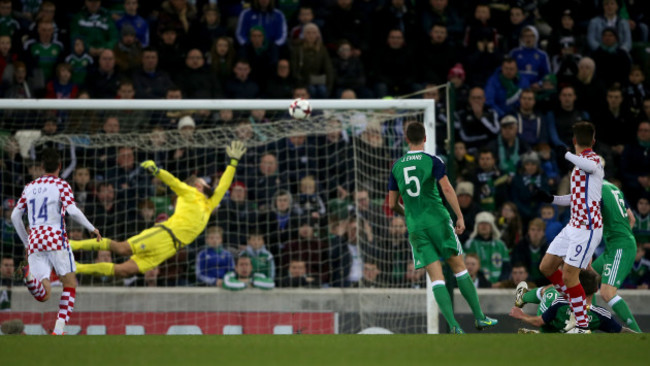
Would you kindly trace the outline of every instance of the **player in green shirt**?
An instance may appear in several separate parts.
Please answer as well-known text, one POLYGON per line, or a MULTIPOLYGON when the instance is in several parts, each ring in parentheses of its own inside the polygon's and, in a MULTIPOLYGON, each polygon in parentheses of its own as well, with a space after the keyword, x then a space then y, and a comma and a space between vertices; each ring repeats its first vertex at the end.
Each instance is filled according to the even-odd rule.
POLYGON ((634 215, 626 205, 623 194, 616 186, 604 179, 602 189, 602 199, 601 210, 603 221, 603 237, 606 243, 606 251, 592 263, 593 269, 602 276, 601 291, 601 296, 621 319, 632 329, 638 332, 641 331, 626 302, 617 294, 617 290, 631 271, 636 255, 636 242, 632 230, 634 223, 634 215))
POLYGON ((474 315, 476 328, 480 330, 497 324, 497 320, 485 316, 481 309, 476 289, 463 261, 462 248, 457 236, 465 230, 464 220, 457 199, 456 194, 447 177, 444 163, 437 157, 424 152, 426 137, 424 125, 420 123, 412 123, 406 129, 406 140, 409 146, 409 152, 394 163, 389 178, 388 188, 389 192, 389 205, 394 212, 405 216, 414 261, 415 269, 425 268, 433 282, 433 292, 439 307, 449 326, 452 333, 460 334, 464 333, 454 316, 452 303, 445 285, 440 258, 446 260, 454 273, 461 293, 468 303, 474 315), (438 183, 457 217, 455 228, 438 192, 438 183), (398 203, 400 195, 403 199, 404 207, 398 203))
POLYGON ((616 293, 631 270, 636 256, 636 242, 632 231, 634 216, 632 212, 626 205, 623 194, 617 187, 608 181, 604 181, 602 189, 602 205, 601 210, 603 218, 603 234, 606 244, 606 251, 593 262, 591 267, 602 276, 600 292, 602 298, 613 309, 617 316, 627 324, 633 330, 641 332, 639 327, 626 302, 616 293))
MULTIPOLYGON (((535 291, 529 291, 525 282, 521 282, 517 287, 514 307, 510 310, 510 316, 524 321, 529 324, 539 328, 539 331, 521 328, 518 333, 572 333, 575 328, 575 317, 570 305, 557 291, 553 286, 539 288, 535 291), (539 304, 536 315, 528 315, 520 309, 527 303, 539 304)), ((605 309, 591 304, 587 312, 590 330, 599 330, 609 333, 635 333, 630 329, 622 326, 612 318, 611 313, 605 309)), ((586 293, 588 305, 590 304, 594 294, 598 289, 599 276, 593 270, 581 270, 579 277, 586 293)))

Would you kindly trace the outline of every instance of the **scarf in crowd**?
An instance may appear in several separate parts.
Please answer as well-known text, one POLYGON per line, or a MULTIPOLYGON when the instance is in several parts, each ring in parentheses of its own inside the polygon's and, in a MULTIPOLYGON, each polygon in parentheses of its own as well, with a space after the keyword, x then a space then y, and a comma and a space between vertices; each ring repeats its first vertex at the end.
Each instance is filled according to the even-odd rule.
POLYGON ((505 89, 506 91, 506 99, 510 99, 512 97, 516 95, 520 92, 520 88, 519 87, 514 81, 519 79, 518 73, 514 79, 508 79, 504 77, 502 73, 499 76, 499 78, 500 82, 505 89))
POLYGON ((644 142, 640 140, 638 140, 639 143, 641 147, 646 148, 650 148, 650 141, 646 142, 644 142))
POLYGON ((519 139, 515 138, 512 155, 507 153, 507 148, 500 134, 498 137, 498 149, 499 167, 502 172, 516 174, 516 168, 520 158, 518 153, 519 151, 519 139))
POLYGON ((541 187, 541 174, 536 174, 534 175, 523 175, 523 180, 524 186, 529 187, 532 185, 536 187, 541 187))

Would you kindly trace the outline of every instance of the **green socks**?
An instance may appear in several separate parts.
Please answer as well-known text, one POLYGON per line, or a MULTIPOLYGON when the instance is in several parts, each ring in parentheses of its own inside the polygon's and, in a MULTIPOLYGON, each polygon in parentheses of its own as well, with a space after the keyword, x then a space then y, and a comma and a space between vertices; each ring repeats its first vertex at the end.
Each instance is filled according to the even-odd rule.
POLYGON ((437 303, 440 310, 448 324, 450 328, 460 327, 454 316, 452 302, 446 287, 444 281, 433 281, 433 292, 437 303))
POLYGON ((97 251, 98 250, 110 250, 110 244, 112 239, 107 238, 102 238, 99 242, 94 238, 89 239, 81 240, 78 241, 76 240, 70 240, 70 244, 73 251, 80 250, 90 251, 91 250, 97 251))
POLYGON ((532 290, 527 292, 523 295, 523 299, 524 303, 540 304, 541 302, 540 298, 538 296, 538 291, 541 291, 542 288, 538 288, 540 289, 532 290))
POLYGON ((474 315, 477 320, 482 320, 486 318, 482 311, 480 305, 477 292, 473 282, 466 269, 465 271, 455 274, 458 286, 461 293, 469 305, 474 315))
POLYGON ((614 311, 619 318, 631 329, 638 332, 642 332, 641 331, 638 325, 627 304, 620 296, 616 295, 613 299, 609 301, 609 305, 614 311))

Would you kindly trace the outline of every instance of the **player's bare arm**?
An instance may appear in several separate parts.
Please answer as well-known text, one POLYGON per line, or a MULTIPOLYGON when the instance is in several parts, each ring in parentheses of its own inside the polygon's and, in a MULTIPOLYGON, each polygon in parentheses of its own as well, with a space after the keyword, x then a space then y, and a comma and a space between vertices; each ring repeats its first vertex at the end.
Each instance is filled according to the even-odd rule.
POLYGON ((404 208, 399 202, 399 200, 400 196, 398 191, 391 191, 393 190, 389 191, 389 206, 392 211, 402 216, 406 215, 405 214, 404 208))
POLYGON ((464 232, 465 228, 464 218, 460 208, 454 188, 451 185, 447 176, 446 175, 438 181, 441 187, 443 193, 448 203, 449 203, 457 218, 455 227, 455 231, 458 236, 464 232))
POLYGON ((523 312, 523 310, 513 305, 509 314, 513 318, 521 320, 527 323, 536 327, 542 327, 545 323, 541 316, 537 316, 529 315, 523 312))

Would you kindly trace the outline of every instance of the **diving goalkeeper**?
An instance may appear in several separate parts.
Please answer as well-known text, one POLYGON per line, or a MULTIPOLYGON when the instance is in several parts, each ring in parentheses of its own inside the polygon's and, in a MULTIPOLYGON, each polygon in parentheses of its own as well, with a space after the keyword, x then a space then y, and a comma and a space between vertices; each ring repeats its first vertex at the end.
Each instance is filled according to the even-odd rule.
POLYGON ((162 262, 175 255, 178 250, 193 242, 196 238, 205 228, 212 212, 218 205, 232 183, 238 162, 246 151, 245 143, 238 141, 233 141, 225 150, 230 159, 230 163, 221 178, 215 191, 210 196, 211 190, 203 178, 191 177, 184 183, 165 170, 159 169, 151 159, 144 162, 140 165, 170 187, 178 196, 175 212, 168 220, 143 231, 125 241, 116 241, 108 238, 104 238, 98 242, 94 239, 75 241, 69 241, 73 250, 109 250, 123 256, 130 256, 129 260, 121 264, 105 263, 83 264, 77 263, 77 273, 105 276, 127 277, 138 273, 143 273, 156 267, 162 262))

